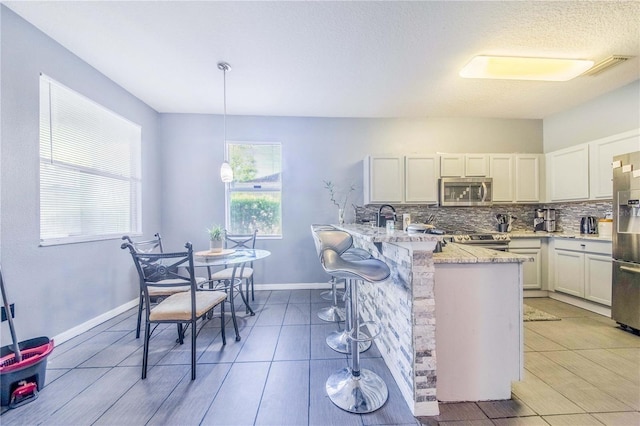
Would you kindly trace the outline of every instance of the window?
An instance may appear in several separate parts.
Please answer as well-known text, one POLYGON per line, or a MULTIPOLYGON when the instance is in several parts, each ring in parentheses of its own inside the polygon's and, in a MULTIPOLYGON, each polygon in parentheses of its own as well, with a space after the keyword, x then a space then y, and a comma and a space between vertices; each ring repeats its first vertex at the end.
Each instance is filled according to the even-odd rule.
POLYGON ((234 175, 234 180, 229 185, 227 192, 227 230, 234 234, 247 234, 258 228, 258 236, 265 237, 282 237, 281 206, 281 145, 277 143, 253 143, 227 142, 227 150, 234 175))
POLYGON ((141 229, 141 127, 131 122, 43 75, 40 78, 40 245, 47 245, 104 239, 139 233, 141 229))

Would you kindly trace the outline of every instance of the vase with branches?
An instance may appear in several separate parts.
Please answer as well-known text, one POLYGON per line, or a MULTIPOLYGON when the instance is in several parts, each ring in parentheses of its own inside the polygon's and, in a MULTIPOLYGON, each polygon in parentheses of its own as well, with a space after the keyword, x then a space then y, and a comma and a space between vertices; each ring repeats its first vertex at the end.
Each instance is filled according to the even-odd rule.
POLYGON ((339 224, 343 224, 346 205, 351 194, 356 189, 355 185, 351 184, 348 190, 340 191, 332 181, 328 180, 323 180, 325 187, 329 193, 331 202, 338 207, 338 218, 339 224))

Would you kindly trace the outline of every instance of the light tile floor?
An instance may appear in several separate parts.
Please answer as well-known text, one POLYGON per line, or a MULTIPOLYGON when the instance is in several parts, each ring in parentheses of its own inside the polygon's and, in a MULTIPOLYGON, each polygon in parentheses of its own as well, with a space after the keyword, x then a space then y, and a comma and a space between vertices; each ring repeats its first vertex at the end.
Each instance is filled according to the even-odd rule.
POLYGON ((3 408, 0 425, 162 424, 167 425, 209 424, 226 425, 544 425, 640 425, 640 337, 621 330, 610 319, 549 299, 527 299, 528 304, 560 317, 562 321, 525 323, 525 379, 513 385, 513 400, 440 404, 441 415, 414 419, 375 346, 363 355, 362 365, 379 373, 389 385, 389 400, 382 409, 367 415, 354 415, 340 410, 331 403, 324 392, 325 379, 333 372, 347 365, 347 357, 328 348, 323 338, 337 326, 320 321, 316 315, 318 309, 328 304, 319 297, 320 290, 256 291, 256 317, 239 314, 242 340, 236 343, 231 322, 227 323, 227 345, 222 347, 218 320, 207 323, 198 336, 198 379, 190 381, 190 345, 177 346, 174 326, 158 329, 152 339, 148 379, 140 381, 141 339, 135 339, 136 310, 131 310, 57 347, 48 359, 47 382, 38 399, 14 410, 3 408))

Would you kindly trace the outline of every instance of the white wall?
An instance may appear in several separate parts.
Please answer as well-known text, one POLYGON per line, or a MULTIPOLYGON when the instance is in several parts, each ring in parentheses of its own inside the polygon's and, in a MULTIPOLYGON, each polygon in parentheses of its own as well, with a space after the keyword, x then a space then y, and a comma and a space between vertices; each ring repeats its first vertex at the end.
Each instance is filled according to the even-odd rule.
MULTIPOLYGON (((137 297, 137 284, 130 255, 119 248, 121 240, 114 240, 47 247, 39 247, 38 191, 39 183, 39 74, 44 73, 143 127, 143 216, 144 232, 149 235, 160 230, 161 188, 155 184, 159 179, 158 114, 5 7, 0 4, 1 34, 1 125, 2 129, 0 178, 2 230, 0 239, 2 272, 9 298, 16 306, 15 324, 19 341, 38 336, 53 336, 85 322, 137 297)), ((2 326, 2 345, 6 345, 10 340, 6 321, 2 326)))
POLYGON ((544 134, 544 153, 549 152, 613 135, 627 131, 640 128, 640 79, 636 81, 572 109, 547 117, 543 120, 544 134))
MULTIPOLYGON (((255 264, 256 283, 291 283, 324 282, 329 279, 321 270, 310 233, 310 225, 314 223, 337 223, 337 212, 323 186, 323 180, 330 180, 343 188, 355 183, 359 189, 352 202, 362 206, 362 160, 366 154, 430 152, 542 152, 542 122, 538 120, 469 119, 434 118, 416 119, 360 119, 228 116, 227 121, 227 139, 234 141, 278 141, 282 143, 283 161, 283 240, 260 240, 256 246, 272 251, 272 256, 255 264)), ((213 223, 224 223, 224 187, 219 178, 219 168, 223 154, 223 132, 221 116, 186 114, 161 114, 162 160, 162 185, 166 195, 162 213, 162 228, 169 245, 191 240, 197 248, 204 249, 208 246, 205 228, 213 223)))

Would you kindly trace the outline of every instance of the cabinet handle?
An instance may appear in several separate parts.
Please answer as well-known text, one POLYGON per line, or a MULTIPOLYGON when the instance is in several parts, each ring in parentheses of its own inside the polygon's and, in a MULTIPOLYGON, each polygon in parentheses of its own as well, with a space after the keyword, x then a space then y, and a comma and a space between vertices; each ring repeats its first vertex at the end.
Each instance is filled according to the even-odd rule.
POLYGON ((625 266, 620 266, 620 270, 632 273, 639 273, 640 275, 640 268, 625 266))
POLYGON ((587 246, 584 244, 580 244, 581 247, 584 248, 587 246))

